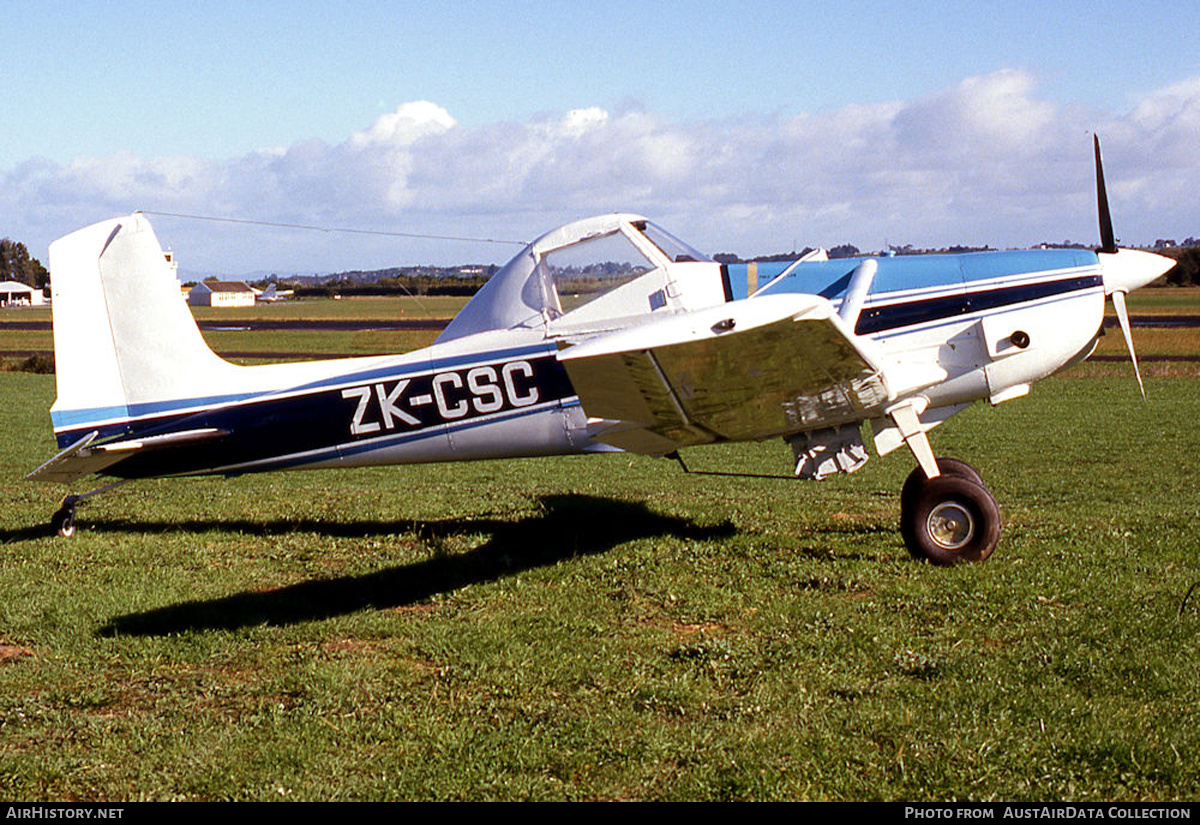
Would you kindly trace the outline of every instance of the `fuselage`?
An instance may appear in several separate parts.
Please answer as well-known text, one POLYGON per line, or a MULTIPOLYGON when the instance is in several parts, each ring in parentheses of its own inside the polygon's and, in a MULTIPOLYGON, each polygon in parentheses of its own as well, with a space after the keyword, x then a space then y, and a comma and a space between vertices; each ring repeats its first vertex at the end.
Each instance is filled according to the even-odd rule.
MULTIPOLYGON (((148 438, 179 431, 217 430, 222 438, 173 449, 141 451, 111 468, 110 474, 126 477, 208 473, 233 474, 270 470, 555 455, 613 449, 590 436, 588 418, 557 356, 563 344, 580 340, 579 332, 559 334, 550 329, 520 328, 467 335, 417 351, 388 358, 359 358, 280 366, 239 367, 240 386, 265 388, 131 406, 107 422, 88 411, 57 411, 55 424, 60 447, 98 429, 101 437, 148 438)), ((987 398, 1001 400, 1087 353, 1101 326, 1104 291, 1096 254, 1081 250, 1034 251, 875 258, 877 271, 854 328, 856 335, 871 339, 883 358, 911 372, 937 376, 920 390, 931 409, 987 398)), ((689 263, 689 278, 717 278, 726 302, 749 301, 787 292, 819 295, 840 306, 860 258, 825 261, 727 265, 689 263)))

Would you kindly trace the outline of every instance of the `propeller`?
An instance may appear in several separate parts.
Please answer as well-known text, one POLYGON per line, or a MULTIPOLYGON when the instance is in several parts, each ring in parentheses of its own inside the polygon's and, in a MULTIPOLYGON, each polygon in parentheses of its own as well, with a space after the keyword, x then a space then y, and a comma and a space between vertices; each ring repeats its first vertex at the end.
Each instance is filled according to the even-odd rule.
POLYGON ((1096 174, 1096 183, 1101 245, 1097 251, 1109 254, 1114 254, 1118 252, 1112 223, 1103 170, 1100 145, 1098 135, 1094 134, 1094 147, 1096 174))
POLYGON ((1127 293, 1148 284, 1173 267, 1176 262, 1164 256, 1137 250, 1119 248, 1116 243, 1106 189, 1098 135, 1094 135, 1097 199, 1101 245, 1096 251, 1101 266, 1105 294, 1111 298, 1134 368, 1143 400, 1146 396, 1135 352, 1125 298, 1127 293))

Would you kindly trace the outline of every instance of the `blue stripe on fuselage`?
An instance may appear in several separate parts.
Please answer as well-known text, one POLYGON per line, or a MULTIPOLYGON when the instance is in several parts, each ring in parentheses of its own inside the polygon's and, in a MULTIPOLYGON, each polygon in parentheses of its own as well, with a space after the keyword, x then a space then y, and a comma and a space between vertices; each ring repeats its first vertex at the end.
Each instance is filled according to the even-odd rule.
MULTIPOLYGON (((1082 267, 1094 268, 1099 264, 1095 252, 1070 248, 942 255, 885 256, 876 258, 877 267, 870 294, 881 295, 889 293, 969 287, 975 282, 1046 272, 1067 271, 1082 267)), ((783 272, 788 264, 759 264, 758 283, 768 285, 756 294, 799 293, 821 295, 835 302, 843 299, 852 271, 865 260, 865 257, 801 263, 784 277, 770 284, 762 275, 768 266, 783 272)), ((746 297, 746 264, 728 265, 734 299, 746 297)))
MULTIPOLYGON (((876 257, 877 269, 856 333, 870 334, 1097 287, 1102 284, 1095 252, 1072 248, 940 255, 876 257)), ((818 294, 837 304, 844 298, 853 272, 865 259, 859 258, 803 263, 786 272, 787 265, 780 265, 778 272, 787 274, 760 290, 757 295, 788 293, 818 294)), ((729 265, 729 282, 736 299, 738 283, 745 293, 746 265, 729 265)))
MULTIPOLYGON (((67 446, 86 433, 99 429, 101 439, 113 436, 158 434, 165 420, 173 421, 200 412, 210 412, 216 408, 280 398, 380 379, 393 380, 436 372, 470 364, 487 364, 556 353, 556 345, 541 343, 498 350, 442 356, 424 360, 414 360, 357 370, 294 386, 263 391, 214 396, 173 399, 122 406, 55 411, 50 414, 60 448, 67 446)), ((350 362, 368 359, 345 359, 350 362)), ((375 364, 380 359, 369 359, 375 364)))
POLYGON ((277 458, 287 463, 300 454, 308 456, 292 463, 309 463, 359 451, 379 441, 388 443, 445 434, 448 428, 460 428, 575 399, 575 393, 556 354, 542 349, 537 357, 490 361, 473 358, 467 366, 414 373, 397 372, 386 378, 358 376, 360 380, 282 397, 267 395, 248 402, 196 412, 131 422, 129 435, 134 438, 199 429, 223 430, 226 436, 169 449, 139 451, 104 472, 112 476, 143 477, 211 472, 215 468, 273 464, 277 458))
POLYGON ((348 458, 435 438, 442 438, 471 429, 543 414, 558 409, 578 405, 577 399, 569 399, 522 409, 512 409, 499 413, 454 424, 440 424, 402 434, 369 440, 359 443, 346 441, 312 451, 302 452, 294 451, 284 455, 224 466, 216 468, 215 473, 232 476, 261 471, 299 468, 340 458, 348 458))

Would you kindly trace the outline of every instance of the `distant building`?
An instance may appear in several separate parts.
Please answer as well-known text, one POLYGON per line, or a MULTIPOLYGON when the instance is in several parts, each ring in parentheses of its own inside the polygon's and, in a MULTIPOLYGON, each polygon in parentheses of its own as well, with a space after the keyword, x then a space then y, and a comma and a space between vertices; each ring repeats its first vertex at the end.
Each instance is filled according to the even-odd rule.
POLYGON ((17 282, 7 281, 0 283, 0 307, 9 306, 42 306, 45 302, 42 290, 17 282))
POLYGON ((164 256, 172 276, 178 281, 178 270, 179 266, 177 261, 175 260, 173 251, 169 250, 164 251, 164 256))
POLYGON ((205 281, 192 288, 188 294, 188 304, 192 306, 236 307, 255 306, 255 294, 251 287, 242 282, 222 281, 205 281))

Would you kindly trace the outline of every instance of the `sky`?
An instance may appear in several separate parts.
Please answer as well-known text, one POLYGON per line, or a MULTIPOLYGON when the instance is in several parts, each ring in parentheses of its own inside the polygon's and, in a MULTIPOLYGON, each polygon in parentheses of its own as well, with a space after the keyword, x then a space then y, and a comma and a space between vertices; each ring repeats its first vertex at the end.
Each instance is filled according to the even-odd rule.
POLYGON ((1200 234, 1200 50, 1194 49, 1195 2, 861 2, 473 2, 71 2, 0 0, 5 46, 0 51, 0 235, 22 241, 45 263, 49 241, 96 221, 144 209, 185 270, 220 273, 337 271, 423 263, 504 262, 518 247, 503 244, 311 231, 171 217, 185 215, 373 231, 514 241, 531 239, 569 220, 617 210, 644 213, 703 251, 749 255, 851 243, 867 251, 889 244, 1027 246, 1045 241, 1094 241, 1097 235, 1091 133, 1100 133, 1117 237, 1129 245, 1200 234))

